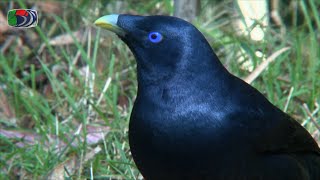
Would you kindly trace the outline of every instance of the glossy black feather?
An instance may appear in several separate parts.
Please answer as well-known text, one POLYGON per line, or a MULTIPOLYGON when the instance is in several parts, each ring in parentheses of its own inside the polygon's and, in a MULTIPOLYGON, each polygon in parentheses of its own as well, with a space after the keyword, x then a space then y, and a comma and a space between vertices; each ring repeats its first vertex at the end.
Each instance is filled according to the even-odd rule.
POLYGON ((271 180, 320 180, 320 149, 309 133, 298 123, 289 116, 273 105, 257 90, 231 74, 225 69, 202 34, 191 24, 178 18, 165 16, 142 16, 120 15, 117 23, 127 34, 120 37, 129 47, 135 56, 137 61, 138 93, 130 119, 129 138, 131 151, 135 162, 142 174, 147 180, 190 179, 208 179, 217 180, 221 179, 242 180, 248 179, 271 180), (163 40, 156 45, 148 40, 148 33, 153 31, 160 32, 163 36, 163 40))

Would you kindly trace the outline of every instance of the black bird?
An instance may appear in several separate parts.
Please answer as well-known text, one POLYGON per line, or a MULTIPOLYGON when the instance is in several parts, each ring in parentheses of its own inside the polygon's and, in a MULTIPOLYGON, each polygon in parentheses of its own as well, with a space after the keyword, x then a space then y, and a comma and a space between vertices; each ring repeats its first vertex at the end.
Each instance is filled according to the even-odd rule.
POLYGON ((164 16, 148 16, 118 15, 114 14, 101 17, 95 21, 96 25, 114 32, 126 43, 135 56, 137 64, 138 90, 137 97, 132 112, 129 127, 129 143, 134 161, 146 180, 174 180, 187 179, 198 180, 202 179, 217 180, 320 180, 320 150, 317 144, 310 134, 297 122, 288 115, 273 105, 259 92, 254 88, 228 72, 219 60, 202 34, 191 24, 176 17, 164 16))

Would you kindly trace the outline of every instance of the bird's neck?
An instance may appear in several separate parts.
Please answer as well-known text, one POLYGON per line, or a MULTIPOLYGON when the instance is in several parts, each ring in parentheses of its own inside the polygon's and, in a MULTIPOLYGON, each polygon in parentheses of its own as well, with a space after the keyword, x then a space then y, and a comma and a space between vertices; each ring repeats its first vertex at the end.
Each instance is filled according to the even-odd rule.
POLYGON ((223 77, 229 76, 229 73, 224 67, 212 50, 210 48, 211 52, 209 52, 210 56, 205 52, 195 52, 191 55, 189 60, 181 61, 181 63, 177 65, 179 67, 170 69, 158 67, 147 71, 142 68, 137 68, 138 84, 138 93, 147 93, 151 91, 156 91, 160 89, 168 89, 175 88, 179 87, 179 89, 189 89, 191 86, 199 88, 202 92, 205 88, 201 87, 213 83, 219 83, 219 81, 223 81, 225 78, 223 77))
POLYGON ((141 64, 137 64, 138 81, 144 81, 146 84, 153 80, 158 83, 159 81, 172 78, 175 76, 183 76, 191 74, 197 75, 201 76, 202 74, 210 76, 214 76, 221 73, 228 73, 227 71, 211 48, 207 42, 202 42, 202 46, 198 45, 199 47, 195 49, 191 48, 185 51, 181 52, 178 61, 176 56, 172 57, 165 56, 169 59, 168 61, 176 62, 176 64, 168 66, 169 65, 157 65, 151 66, 145 65, 145 63, 141 64))

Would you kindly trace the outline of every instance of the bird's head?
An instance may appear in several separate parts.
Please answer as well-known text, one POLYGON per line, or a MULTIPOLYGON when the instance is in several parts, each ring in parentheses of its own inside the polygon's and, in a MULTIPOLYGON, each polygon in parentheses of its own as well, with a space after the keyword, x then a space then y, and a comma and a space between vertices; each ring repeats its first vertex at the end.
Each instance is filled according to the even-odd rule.
MULTIPOLYGON (((129 47, 135 56, 138 66, 138 78, 147 79, 157 81, 160 79, 168 78, 179 73, 180 74, 184 71, 190 71, 195 73, 198 71, 202 71, 209 66, 221 65, 219 61, 214 54, 210 46, 203 36, 193 25, 188 22, 178 18, 170 16, 140 16, 120 14, 122 15, 113 14, 101 17, 95 21, 96 25, 116 33, 129 47)), ((214 71, 214 67, 209 67, 213 69, 214 71)))

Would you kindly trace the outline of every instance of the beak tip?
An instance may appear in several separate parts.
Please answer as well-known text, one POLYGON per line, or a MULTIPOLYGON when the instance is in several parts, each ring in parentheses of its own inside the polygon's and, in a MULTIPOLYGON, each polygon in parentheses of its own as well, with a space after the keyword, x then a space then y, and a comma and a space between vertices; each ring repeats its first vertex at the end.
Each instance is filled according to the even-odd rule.
POLYGON ((94 24, 97 25, 98 24, 98 20, 100 19, 98 19, 94 21, 94 24))
POLYGON ((103 24, 103 22, 99 19, 97 19, 94 23, 94 25, 98 26, 102 26, 100 25, 103 24))
POLYGON ((122 36, 123 35, 125 34, 125 31, 117 25, 119 15, 117 14, 112 14, 110 15, 106 15, 99 18, 94 22, 95 25, 102 28, 106 29, 115 33, 122 36))
POLYGON ((103 24, 109 24, 109 22, 105 21, 104 21, 103 17, 105 16, 101 17, 94 21, 94 24, 97 26, 101 26, 103 24))
POLYGON ((109 15, 106 15, 99 18, 93 23, 98 26, 104 24, 109 24, 113 26, 117 26, 118 19, 119 15, 117 14, 113 14, 109 15))

